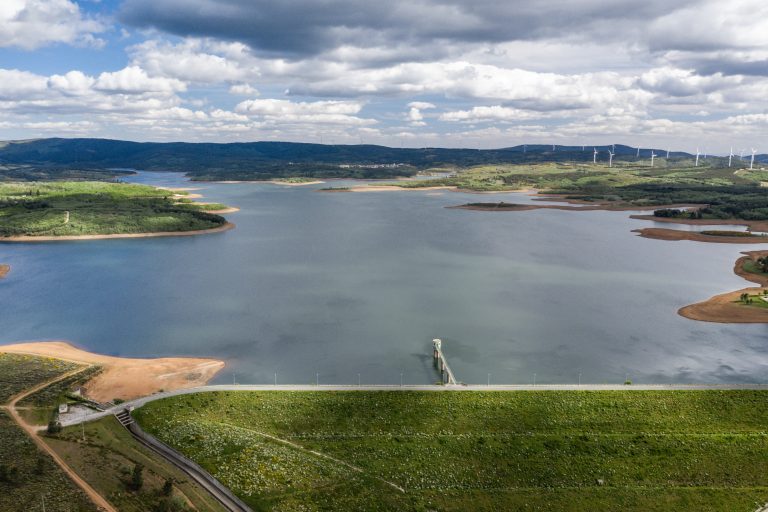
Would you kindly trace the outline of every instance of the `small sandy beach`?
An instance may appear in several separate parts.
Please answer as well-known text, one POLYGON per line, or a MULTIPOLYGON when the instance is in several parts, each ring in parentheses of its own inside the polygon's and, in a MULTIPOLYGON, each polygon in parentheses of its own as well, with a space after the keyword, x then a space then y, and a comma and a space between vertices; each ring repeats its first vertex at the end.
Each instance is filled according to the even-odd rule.
POLYGON ((159 237, 168 237, 191 236, 224 232, 234 228, 235 224, 228 222, 220 227, 202 230, 163 232, 116 234, 72 235, 74 236, 26 236, 0 237, 0 243, 22 243, 72 241, 110 239, 150 238, 159 237))
POLYGON ((0 264, 0 279, 4 278, 10 271, 10 265, 4 264, 0 264))
POLYGON ((31 342, 0 346, 0 352, 14 353, 56 358, 85 364, 102 366, 103 371, 85 385, 86 394, 89 398, 99 401, 107 401, 117 398, 125 400, 149 395, 162 389, 166 391, 189 388, 204 385, 225 367, 225 362, 214 359, 192 358, 152 358, 145 359, 114 357, 88 352, 63 341, 48 341, 44 342, 31 342))

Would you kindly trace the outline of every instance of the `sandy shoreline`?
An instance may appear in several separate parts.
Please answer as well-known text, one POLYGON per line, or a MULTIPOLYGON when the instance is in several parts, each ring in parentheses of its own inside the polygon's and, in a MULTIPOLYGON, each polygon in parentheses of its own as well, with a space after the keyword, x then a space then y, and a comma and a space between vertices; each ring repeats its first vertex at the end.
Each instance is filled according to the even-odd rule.
POLYGON ((656 217, 652 215, 631 215, 630 218, 640 220, 646 220, 656 222, 691 225, 741 225, 746 227, 753 231, 764 232, 768 232, 768 221, 755 221, 739 219, 683 219, 660 217, 656 217))
MULTIPOLYGON (((234 213, 240 211, 240 208, 234 207, 227 207, 222 209, 216 210, 200 210, 205 213, 220 214, 234 213)), ((204 205, 211 204, 213 203, 200 202, 196 202, 193 204, 204 205)))
POLYGON ((424 191, 447 190, 455 190, 458 188, 454 186, 441 186, 419 187, 403 187, 392 185, 383 185, 379 186, 373 185, 361 185, 352 187, 347 190, 350 192, 374 192, 397 191, 424 191))
POLYGON ((768 286, 768 277, 762 276, 745 271, 743 267, 747 261, 768 255, 768 251, 752 251, 741 253, 745 255, 738 259, 734 266, 734 273, 747 280, 760 285, 760 287, 750 287, 714 296, 707 300, 681 308, 678 312, 681 316, 694 320, 721 323, 768 323, 768 309, 759 308, 736 303, 743 292, 752 295, 762 294, 763 287, 768 286))
POLYGON ((63 341, 22 343, 0 346, 0 352, 23 354, 55 358, 86 364, 102 366, 103 371, 85 385, 87 397, 100 401, 109 401, 115 398, 126 400, 148 395, 163 390, 184 389, 204 385, 225 367, 225 362, 215 359, 193 358, 161 358, 145 359, 114 357, 88 352, 63 341))
POLYGON ((359 185, 345 188, 327 189, 318 190, 318 192, 374 192, 397 191, 448 191, 475 194, 496 194, 519 193, 532 193, 537 191, 534 189, 515 189, 499 191, 479 191, 462 189, 457 186, 450 186, 446 185, 419 187, 403 187, 395 185, 359 185))
POLYGON ((264 183, 277 185, 290 186, 294 187, 299 186, 316 185, 325 183, 325 181, 320 180, 316 180, 304 182, 288 182, 277 180, 225 180, 221 181, 207 181, 204 183, 227 184, 264 184, 264 183))
POLYGON ((10 271, 10 265, 4 264, 0 264, 0 279, 4 278, 10 271))
POLYGON ((164 237, 192 236, 224 232, 234 228, 235 224, 228 222, 220 227, 202 230, 167 232, 134 233, 124 234, 105 234, 83 235, 61 236, 28 236, 0 237, 0 243, 22 243, 72 241, 90 240, 113 239, 147 238, 164 237))
MULTIPOLYGON (((543 196, 534 200, 538 201, 544 201, 563 202, 568 204, 531 204, 501 203, 495 204, 489 203, 483 206, 470 204, 451 206, 445 207, 451 209, 460 209, 482 211, 526 211, 546 209, 569 211, 639 211, 654 210, 662 208, 675 208, 690 207, 691 205, 638 206, 614 206, 609 203, 598 203, 561 199, 556 196, 543 196)), ((643 218, 647 216, 634 215, 630 218, 643 218)))
POLYGON ((230 207, 226 208, 217 210, 205 210, 206 213, 219 214, 223 214, 234 213, 240 211, 240 208, 234 207, 230 207))
POLYGON ((671 241, 680 241, 684 240, 711 243, 744 244, 764 244, 768 243, 768 236, 754 236, 750 237, 734 236, 721 236, 704 234, 700 232, 679 230, 664 228, 641 228, 632 231, 644 238, 671 241))

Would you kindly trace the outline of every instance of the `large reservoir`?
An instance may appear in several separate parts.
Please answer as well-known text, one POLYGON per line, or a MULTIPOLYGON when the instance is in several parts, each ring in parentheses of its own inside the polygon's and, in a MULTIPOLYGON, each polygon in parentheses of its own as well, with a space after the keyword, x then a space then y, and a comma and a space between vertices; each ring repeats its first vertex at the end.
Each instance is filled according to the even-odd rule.
POLYGON ((68 340, 91 351, 124 356, 208 356, 224 359, 229 365, 218 382, 273 383, 276 374, 279 383, 400 383, 431 383, 437 379, 431 360, 431 339, 439 337, 458 379, 468 383, 532 383, 568 383, 575 382, 616 383, 629 379, 639 383, 768 382, 768 329, 761 325, 729 325, 691 321, 677 315, 678 308, 747 285, 731 271, 740 251, 757 247, 642 239, 630 231, 650 223, 628 218, 629 212, 540 210, 519 212, 490 212, 447 209, 451 205, 481 201, 531 202, 532 197, 521 193, 481 196, 450 191, 319 192, 326 185, 286 186, 261 183, 221 184, 191 183, 177 173, 141 173, 129 180, 157 185, 199 187, 204 199, 241 208, 226 217, 238 226, 229 232, 203 236, 0 245, 0 261, 12 265, 12 272, 0 284, 0 343, 45 339, 68 340))

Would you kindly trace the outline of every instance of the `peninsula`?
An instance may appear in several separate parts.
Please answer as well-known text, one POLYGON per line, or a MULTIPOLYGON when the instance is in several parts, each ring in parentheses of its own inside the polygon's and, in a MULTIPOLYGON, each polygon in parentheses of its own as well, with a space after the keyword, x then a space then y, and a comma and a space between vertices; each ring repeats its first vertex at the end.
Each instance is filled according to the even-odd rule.
POLYGON ((768 302, 764 299, 768 285, 768 274, 760 262, 761 258, 768 257, 768 250, 746 252, 737 261, 734 267, 734 273, 751 282, 756 283, 760 287, 750 287, 714 296, 705 301, 681 308, 678 312, 681 316, 695 320, 720 323, 768 323, 768 302))
POLYGON ((25 182, 0 184, 0 242, 20 242, 170 236, 216 233, 235 227, 215 212, 233 212, 226 205, 194 203, 187 191, 174 191, 136 184, 97 182, 66 182, 25 182))

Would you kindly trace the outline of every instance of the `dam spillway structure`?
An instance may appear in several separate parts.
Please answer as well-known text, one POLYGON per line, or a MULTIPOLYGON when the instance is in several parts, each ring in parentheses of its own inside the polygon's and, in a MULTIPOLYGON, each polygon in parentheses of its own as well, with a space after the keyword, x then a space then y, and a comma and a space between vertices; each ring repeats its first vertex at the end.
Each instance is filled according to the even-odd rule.
POLYGON ((437 338, 432 340, 433 344, 433 358, 436 369, 439 371, 442 384, 455 385, 457 382, 453 373, 442 350, 442 340, 437 338))

